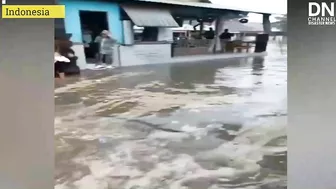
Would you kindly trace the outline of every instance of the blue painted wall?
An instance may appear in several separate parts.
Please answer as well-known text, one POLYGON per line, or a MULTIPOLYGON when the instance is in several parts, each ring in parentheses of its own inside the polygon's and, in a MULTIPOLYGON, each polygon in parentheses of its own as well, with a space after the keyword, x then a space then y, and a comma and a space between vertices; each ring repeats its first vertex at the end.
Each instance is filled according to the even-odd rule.
POLYGON ((103 11, 108 13, 108 21, 109 29, 112 33, 113 38, 119 41, 117 42, 123 43, 123 30, 122 23, 120 19, 120 7, 117 3, 111 2, 107 2, 79 0, 59 0, 58 3, 64 5, 66 9, 65 26, 66 32, 72 34, 71 40, 74 42, 82 42, 82 34, 79 13, 79 11, 103 11))

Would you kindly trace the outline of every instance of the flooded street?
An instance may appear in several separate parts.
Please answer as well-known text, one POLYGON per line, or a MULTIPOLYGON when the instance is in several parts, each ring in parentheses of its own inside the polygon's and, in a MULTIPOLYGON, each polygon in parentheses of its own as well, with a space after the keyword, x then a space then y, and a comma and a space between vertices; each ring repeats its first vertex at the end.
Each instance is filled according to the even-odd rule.
POLYGON ((116 69, 90 75, 87 80, 83 80, 55 90, 55 171, 55 189, 232 189, 285 189, 287 177, 287 140, 286 136, 287 108, 287 51, 274 44, 269 45, 268 56, 243 59, 235 59, 211 62, 144 66, 139 67, 116 69))

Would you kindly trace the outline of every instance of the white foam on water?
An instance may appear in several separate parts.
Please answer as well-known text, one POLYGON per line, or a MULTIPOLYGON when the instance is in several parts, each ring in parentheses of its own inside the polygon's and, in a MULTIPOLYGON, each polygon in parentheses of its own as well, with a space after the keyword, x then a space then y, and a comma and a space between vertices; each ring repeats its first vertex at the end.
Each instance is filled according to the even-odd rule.
POLYGON ((74 182, 74 184, 77 188, 82 189, 108 189, 108 183, 106 182, 99 182, 93 175, 89 175, 85 177, 78 181, 74 182))
POLYGON ((130 77, 144 75, 149 75, 153 72, 137 72, 139 73, 127 72, 129 73, 118 74, 111 76, 105 77, 100 79, 84 80, 80 80, 80 81, 73 84, 70 84, 64 87, 57 88, 54 90, 55 94, 63 93, 85 88, 94 86, 95 85, 100 83, 107 82, 112 80, 116 80, 120 78, 126 77, 130 77))
MULTIPOLYGON (((88 165, 91 171, 91 174, 74 183, 78 189, 104 189, 111 181, 116 188, 131 189, 137 186, 143 189, 150 189, 159 188, 163 186, 169 186, 169 189, 183 189, 184 185, 202 179, 206 181, 231 181, 241 177, 248 177, 256 175, 260 173, 260 166, 256 163, 261 160, 263 155, 270 155, 288 151, 286 146, 280 146, 264 147, 268 142, 274 139, 282 136, 286 136, 286 130, 285 126, 269 123, 270 126, 264 125, 245 128, 237 133, 237 137, 233 141, 224 143, 217 148, 204 152, 200 152, 195 158, 189 155, 183 154, 175 154, 164 148, 167 142, 180 142, 191 137, 198 139, 207 136, 209 131, 220 128, 221 124, 209 124, 205 127, 201 128, 190 125, 185 125, 181 127, 181 133, 175 133, 157 130, 150 133, 145 139, 123 142, 115 147, 114 150, 106 152, 110 155, 105 160, 100 157, 93 158, 82 157, 80 163, 88 165), (218 167, 214 170, 208 170, 200 166, 199 161, 205 161, 216 163, 218 167), (142 162, 151 163, 153 167, 148 171, 143 173, 136 165, 142 162)), ((102 120, 88 121, 88 123, 102 126, 91 129, 81 129, 75 126, 74 131, 64 130, 62 131, 85 140, 91 140, 95 138, 104 137, 108 136, 116 139, 121 136, 127 136, 131 137, 130 130, 122 127, 120 123, 114 124, 106 119, 100 119, 102 120)), ((68 189, 63 185, 57 185, 58 189, 68 189)), ((58 122, 62 125, 65 122, 58 122)), ((274 121, 278 124, 282 122, 274 121)))
MULTIPOLYGON (((212 131, 221 130, 221 124, 210 123, 205 127, 200 127, 190 120, 179 118, 187 115, 194 120, 206 120, 201 117, 211 109, 210 113, 218 113, 222 106, 252 104, 268 104, 276 106, 285 102, 274 103, 279 97, 264 98, 263 94, 267 92, 267 97, 275 93, 264 91, 251 95, 200 95, 196 93, 215 93, 219 91, 219 87, 232 86, 247 89, 255 84, 248 80, 252 78, 248 76, 238 79, 252 70, 236 70, 230 71, 224 69, 217 73, 217 82, 211 87, 199 84, 195 85, 195 89, 188 89, 164 88, 165 84, 155 81, 149 84, 138 85, 135 89, 119 88, 104 97, 107 102, 88 108, 75 109, 70 116, 59 117, 55 118, 55 134, 61 139, 57 139, 58 152, 62 152, 66 148, 76 148, 65 139, 79 139, 87 142, 97 139, 98 146, 92 145, 97 152, 80 154, 70 160, 79 164, 89 166, 90 174, 72 183, 75 188, 67 188, 65 183, 56 185, 54 189, 136 189, 175 189, 186 189, 185 185, 198 181, 219 181, 227 184, 222 186, 212 185, 211 189, 230 187, 229 181, 234 181, 239 178, 252 178, 260 174, 260 167, 258 163, 264 155, 274 155, 286 152, 287 148, 284 142, 271 146, 266 146, 271 141, 286 136, 286 121, 265 122, 261 124, 245 127, 239 131, 226 130, 229 134, 236 135, 234 141, 224 142, 220 145, 194 155, 177 153, 167 145, 171 143, 182 143, 186 140, 204 139, 212 131), (141 132, 140 129, 124 127, 124 121, 115 121, 119 118, 131 119, 148 113, 176 107, 180 108, 180 114, 166 122, 177 127, 180 132, 170 132, 152 129, 152 131, 142 137, 134 137, 141 132), (105 105, 112 109, 124 103, 124 102, 139 103, 138 105, 125 113, 115 113, 116 118, 109 118, 101 119, 94 116, 98 110, 105 110, 105 105), (163 92, 152 93, 143 89, 148 87, 157 88, 161 87, 169 91, 187 93, 189 94, 167 94, 163 92), (201 166, 205 162, 217 165, 212 170, 201 166), (227 76, 230 82, 224 80, 227 76)), ((245 110, 237 116, 233 116, 232 122, 240 120, 240 114, 246 117, 252 117, 273 110, 268 106, 253 111, 254 107, 245 110)), ((207 118, 212 122, 221 121, 222 117, 215 116, 207 118)), ((241 186, 242 189, 249 189, 248 186, 241 186)), ((227 111, 233 115, 235 110, 227 111)), ((85 87, 85 85, 76 87, 85 87)))
MULTIPOLYGON (((109 159, 101 160, 93 160, 87 162, 91 171, 91 175, 83 178, 75 183, 78 189, 105 189, 107 183, 121 178, 125 179, 117 187, 125 189, 132 189, 136 187, 143 189, 150 189, 159 188, 163 186, 169 186, 169 189, 182 189, 186 184, 202 179, 206 181, 213 181, 220 180, 223 182, 231 181, 241 177, 250 177, 256 175, 260 172, 260 166, 256 163, 266 154, 274 154, 280 152, 286 151, 288 147, 264 147, 270 140, 284 135, 285 131, 284 127, 269 126, 263 126, 251 128, 241 131, 235 140, 223 144, 216 149, 205 152, 201 152, 195 158, 185 154, 171 154, 171 152, 164 150, 160 147, 158 140, 178 141, 186 138, 190 135, 206 129, 202 128, 195 128, 190 126, 186 126, 188 133, 171 133, 159 131, 155 131, 147 138, 141 141, 129 141, 122 143, 115 148, 115 150, 110 152, 109 159), (154 167, 147 172, 140 171, 134 165, 142 161, 152 162, 154 167), (214 170, 208 170, 200 166, 197 162, 200 160, 218 163, 218 168, 214 170), (163 156, 168 156, 170 160, 160 160, 163 156)), ((209 126, 208 129, 213 128, 217 126, 209 126)))
MULTIPOLYGON (((91 174, 74 183, 78 189, 105 189, 108 182, 116 183, 119 179, 124 180, 118 184, 115 188, 131 189, 134 187, 138 187, 142 189, 148 189, 159 188, 163 186, 170 186, 169 189, 183 189, 185 184, 196 181, 200 179, 211 181, 222 180, 231 181, 241 177, 246 177, 255 175, 259 173, 261 167, 256 163, 261 160, 263 154, 270 155, 281 152, 287 151, 287 147, 280 147, 264 148, 260 145, 267 143, 265 140, 249 140, 248 137, 253 137, 254 134, 243 133, 244 137, 239 138, 231 143, 226 143, 215 149, 207 152, 201 152, 195 159, 191 156, 187 155, 175 155, 170 152, 160 149, 160 145, 156 143, 156 147, 152 147, 145 144, 140 144, 136 141, 123 143, 116 147, 115 150, 110 152, 109 159, 101 160, 86 160, 86 164, 90 166, 91 174), (142 172, 133 165, 140 163, 140 161, 145 161, 153 163, 153 168, 148 172, 142 172), (219 167, 214 170, 207 170, 202 167, 196 162, 200 160, 207 161, 216 163, 219 167), (162 161, 163 156, 173 160, 162 161), (137 153, 139 157, 134 157, 137 153)), ((180 141, 188 137, 188 135, 179 133, 169 134, 165 132, 155 132, 145 141, 152 144, 158 140, 180 141)), ((60 186, 56 189, 68 189, 60 186)), ((267 139, 272 139, 272 136, 267 139)))
POLYGON ((191 135, 187 133, 175 133, 163 131, 153 131, 148 137, 148 139, 155 140, 159 139, 162 140, 177 141, 181 141, 190 137, 191 135))

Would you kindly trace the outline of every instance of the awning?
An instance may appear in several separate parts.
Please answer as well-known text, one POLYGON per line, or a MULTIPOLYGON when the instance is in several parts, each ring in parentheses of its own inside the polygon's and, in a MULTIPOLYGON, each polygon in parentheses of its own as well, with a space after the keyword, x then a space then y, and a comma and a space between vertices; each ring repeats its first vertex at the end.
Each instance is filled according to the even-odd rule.
POLYGON ((134 23, 136 25, 140 27, 179 27, 178 23, 175 20, 169 11, 169 10, 151 8, 143 7, 138 7, 127 5, 123 5, 122 7, 130 18, 134 23))

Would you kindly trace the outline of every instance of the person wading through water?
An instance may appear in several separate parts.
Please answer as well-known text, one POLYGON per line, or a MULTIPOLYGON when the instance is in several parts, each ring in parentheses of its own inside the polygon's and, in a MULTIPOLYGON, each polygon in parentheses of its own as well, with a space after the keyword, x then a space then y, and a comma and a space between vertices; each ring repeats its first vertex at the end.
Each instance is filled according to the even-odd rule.
POLYGON ((100 59, 97 65, 96 64, 96 69, 111 68, 113 68, 112 63, 113 65, 113 59, 114 45, 116 44, 116 40, 112 38, 110 32, 106 30, 105 29, 102 33, 101 38, 98 38, 96 39, 99 44, 99 59, 100 59))
POLYGON ((214 39, 215 35, 215 33, 212 27, 211 26, 208 32, 207 30, 204 34, 204 37, 207 39, 214 39))
POLYGON ((231 39, 234 35, 231 33, 230 33, 228 29, 225 29, 223 33, 220 35, 220 39, 223 40, 230 41, 231 39))

